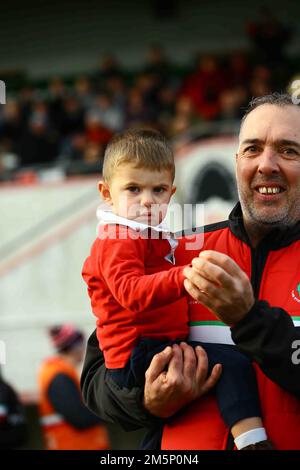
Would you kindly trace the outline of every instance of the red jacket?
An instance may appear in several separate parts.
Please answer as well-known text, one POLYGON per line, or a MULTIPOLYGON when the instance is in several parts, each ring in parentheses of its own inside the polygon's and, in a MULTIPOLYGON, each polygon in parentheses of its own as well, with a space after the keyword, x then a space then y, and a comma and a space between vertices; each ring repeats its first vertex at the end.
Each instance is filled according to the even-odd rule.
MULTIPOLYGON (((186 339, 188 332, 188 315, 187 302, 183 282, 183 266, 174 267, 165 257, 170 251, 170 243, 165 239, 147 239, 134 230, 124 226, 119 226, 114 239, 107 235, 107 225, 93 244, 90 255, 84 263, 82 274, 87 285, 93 312, 97 318, 97 336, 108 368, 121 368, 125 366, 132 350, 140 338, 153 337, 164 340, 186 339)), ((116 226, 111 224, 110 229, 115 230, 116 226)))
MULTIPOLYGON (((278 450, 300 449, 300 398, 286 391, 269 378, 273 378, 277 380, 277 369, 283 369, 285 350, 281 349, 285 343, 282 338, 289 342, 288 330, 277 333, 279 323, 284 315, 289 314, 295 326, 300 327, 300 227, 277 233, 261 244, 254 251, 250 246, 241 221, 239 206, 231 217, 230 223, 225 222, 206 227, 202 249, 212 249, 229 255, 251 279, 257 301, 251 312, 249 312, 244 329, 242 323, 237 327, 231 329, 218 321, 212 313, 202 305, 194 302, 190 303, 190 334, 193 339, 227 343, 231 341, 231 333, 235 342, 241 345, 240 350, 249 354, 262 364, 260 368, 255 364, 264 425, 268 436, 278 450), (257 336, 253 338, 250 325, 258 330, 257 336), (275 336, 271 344, 266 334, 275 336), (261 367, 265 367, 269 379, 262 371, 261 367), (270 344, 279 351, 269 350, 270 344), (265 321, 269 321, 268 328, 264 328, 265 321), (262 336, 258 333, 260 321, 262 336), (251 323, 251 315, 255 321, 251 323), (271 359, 277 356, 278 360, 271 359)), ((164 426, 161 449, 227 449, 229 434, 221 417, 212 393, 192 403, 181 413, 177 415, 164 426)), ((290 357, 286 358, 286 376, 280 380, 288 388, 296 387, 296 366, 292 370, 292 344, 290 344, 290 357)), ((183 237, 177 249, 177 262, 181 264, 190 262, 192 258, 198 256, 199 250, 193 251, 186 249, 186 241, 183 237)))

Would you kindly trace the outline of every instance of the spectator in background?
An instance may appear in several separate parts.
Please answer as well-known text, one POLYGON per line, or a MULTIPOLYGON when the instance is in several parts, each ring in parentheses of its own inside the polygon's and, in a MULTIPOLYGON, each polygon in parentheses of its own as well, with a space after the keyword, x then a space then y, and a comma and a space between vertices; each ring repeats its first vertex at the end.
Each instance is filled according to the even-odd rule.
POLYGON ((121 68, 116 59, 111 52, 103 55, 100 59, 97 71, 93 75, 93 83, 95 91, 98 92, 106 88, 107 81, 114 77, 122 77, 122 73, 121 68))
POLYGON ((93 109, 94 113, 98 115, 100 120, 106 128, 113 132, 119 131, 123 128, 124 114, 123 107, 113 102, 112 97, 106 92, 102 92, 97 95, 94 101, 93 109))
POLYGON ((183 85, 181 92, 181 95, 190 99, 194 104, 195 110, 200 117, 206 120, 213 120, 220 111, 219 100, 220 93, 226 88, 226 78, 224 69, 221 68, 216 58, 212 55, 206 55, 198 59, 195 72, 187 78, 183 85))
POLYGON ((249 99, 254 96, 257 97, 266 95, 270 93, 273 88, 273 80, 274 78, 272 73, 270 67, 263 64, 257 64, 252 71, 251 78, 249 84, 249 99))
POLYGON ((220 96, 220 111, 216 119, 223 121, 231 120, 231 121, 235 120, 239 120, 242 116, 242 107, 246 104, 247 100, 247 88, 240 86, 236 86, 236 87, 229 89, 223 91, 220 96))
POLYGON ((2 114, 0 122, 0 180, 5 173, 8 174, 10 170, 14 170, 18 166, 20 150, 20 140, 23 130, 23 125, 20 107, 17 101, 13 100, 9 100, 2 108, 2 114))
POLYGON ((270 88, 266 82, 258 78, 254 78, 250 81, 249 86, 249 96, 260 97, 270 93, 271 89, 270 88))
POLYGON ((2 113, 0 125, 0 138, 1 146, 4 147, 6 152, 12 153, 18 155, 20 148, 20 142, 23 130, 23 124, 21 111, 20 106, 16 100, 9 100, 6 105, 2 107, 2 113))
POLYGON ((158 98, 159 86, 159 82, 156 76, 148 73, 144 73, 137 76, 135 81, 135 85, 138 91, 140 92, 144 108, 147 113, 149 121, 154 123, 157 121, 159 112, 159 103, 158 98))
POLYGON ((25 129, 20 144, 20 157, 22 166, 27 166, 37 164, 52 163, 57 156, 58 152, 58 137, 54 130, 50 128, 47 108, 44 103, 37 103, 34 108, 29 120, 28 124, 25 129))
POLYGON ((113 76, 109 78, 108 78, 106 82, 106 85, 107 91, 110 95, 113 103, 116 107, 124 112, 126 104, 126 100, 127 92, 125 83, 123 78, 119 76, 113 76))
POLYGON ((125 116, 124 127, 126 128, 128 127, 148 125, 152 122, 151 120, 152 116, 151 115, 146 108, 144 104, 143 97, 141 91, 136 87, 134 87, 129 90, 128 95, 127 103, 125 112, 125 116))
POLYGON ((153 76, 157 81, 160 87, 167 84, 170 80, 172 75, 171 67, 170 63, 166 57, 165 52, 163 48, 160 44, 153 44, 148 47, 146 63, 144 69, 144 73, 153 76))
POLYGON ((196 115, 194 105, 192 99, 186 96, 181 96, 176 100, 175 114, 174 118, 171 120, 170 124, 169 133, 170 137, 175 136, 186 131, 190 128, 197 123, 202 120, 196 115))
POLYGON ((175 111, 176 95, 175 91, 169 86, 165 86, 160 89, 158 97, 159 103, 159 114, 158 123, 161 129, 164 134, 169 134, 169 130, 175 111))
POLYGON ((99 173, 101 170, 103 165, 104 151, 104 147, 100 144, 92 142, 89 142, 85 147, 83 156, 83 160, 86 164, 91 166, 94 165, 96 166, 96 171, 99 173))
POLYGON ((84 128, 84 114, 83 109, 78 98, 73 95, 69 95, 64 98, 62 105, 61 121, 58 130, 60 134, 61 138, 66 139, 77 133, 83 132, 84 128))
POLYGON ((93 102, 93 93, 91 81, 86 77, 83 76, 75 80, 74 87, 74 91, 77 98, 78 99, 81 106, 84 110, 87 110, 92 106, 93 102))
POLYGON ((27 425, 25 411, 16 392, 3 378, 0 370, 0 450, 5 450, 14 449, 21 446, 26 443, 27 437, 27 425))
POLYGON ((82 401, 78 374, 76 368, 82 361, 85 349, 83 334, 71 325, 62 325, 50 328, 49 332, 56 354, 44 361, 40 369, 38 378, 40 393, 40 406, 41 422, 47 450, 100 450, 109 448, 109 442, 106 429, 98 418, 85 407, 82 401))
POLYGON ((240 51, 236 51, 229 55, 229 56, 225 62, 224 66, 225 70, 226 82, 226 88, 242 87, 246 87, 248 81, 251 74, 251 69, 249 65, 249 61, 246 56, 244 52, 240 51))
POLYGON ((20 91, 18 96, 18 100, 20 105, 21 115, 22 117, 23 127, 25 127, 31 113, 32 105, 35 98, 35 95, 36 91, 31 84, 26 84, 26 85, 22 87, 20 91))
POLYGON ((54 127, 58 130, 60 129, 62 117, 63 109, 63 100, 65 99, 65 95, 66 91, 64 82, 59 78, 54 78, 49 82, 48 87, 48 103, 49 117, 54 127))
POLYGON ((259 20, 250 22, 246 25, 246 31, 254 46, 255 57, 262 63, 271 67, 278 66, 282 66, 286 61, 285 48, 292 38, 292 31, 290 27, 288 28, 281 23, 275 16, 272 9, 265 6, 261 8, 259 20))
POLYGON ((60 153, 57 161, 64 162, 68 162, 79 161, 83 159, 83 157, 87 143, 86 142, 86 137, 84 133, 76 133, 69 138, 65 140, 62 144, 60 148, 60 153))
POLYGON ((92 142, 106 146, 113 134, 109 129, 104 126, 97 112, 93 111, 89 111, 85 116, 85 134, 87 142, 92 142))

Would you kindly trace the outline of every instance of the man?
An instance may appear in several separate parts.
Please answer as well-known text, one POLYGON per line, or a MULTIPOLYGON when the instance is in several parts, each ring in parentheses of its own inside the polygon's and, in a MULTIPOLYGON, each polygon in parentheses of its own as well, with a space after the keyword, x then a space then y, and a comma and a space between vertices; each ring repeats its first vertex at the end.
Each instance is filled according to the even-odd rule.
MULTIPOLYGON (((300 367, 297 352, 300 342, 300 287, 300 109, 293 104, 289 95, 274 94, 252 100, 242 122, 236 159, 236 172, 240 201, 231 213, 228 221, 205 227, 202 253, 185 250, 184 237, 176 257, 179 264, 193 264, 185 270, 185 286, 194 300, 190 307, 190 340, 235 344, 239 350, 252 358, 256 371, 263 417, 268 436, 276 449, 300 449, 300 367)), ((216 372, 207 378, 207 360, 204 350, 195 350, 185 344, 169 348, 155 356, 146 374, 145 390, 116 390, 106 376, 102 359, 96 351, 95 336, 90 337, 82 378, 83 393, 87 404, 104 418, 116 421, 129 430, 144 425, 153 428, 145 446, 149 448, 174 449, 231 449, 229 435, 221 419, 212 393, 204 395, 219 380, 216 372), (97 398, 101 393, 101 402, 97 398)))
POLYGON ((40 406, 41 424, 47 450, 92 450, 109 449, 109 444, 107 432, 100 419, 88 410, 83 404, 81 395, 76 367, 81 363, 84 352, 84 337, 82 333, 71 325, 61 325, 50 328, 49 332, 56 354, 44 361, 39 372, 40 406))
POLYGON ((0 450, 4 450, 15 449, 25 444, 28 437, 27 430, 27 423, 25 410, 16 391, 4 379, 1 373, 1 368, 0 371, 0 450))

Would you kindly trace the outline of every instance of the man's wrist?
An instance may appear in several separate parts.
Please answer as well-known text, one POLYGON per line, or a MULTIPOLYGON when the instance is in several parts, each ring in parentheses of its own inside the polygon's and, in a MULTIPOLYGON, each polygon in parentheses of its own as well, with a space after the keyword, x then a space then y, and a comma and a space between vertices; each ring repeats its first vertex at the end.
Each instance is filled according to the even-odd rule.
POLYGON ((250 320, 252 319, 253 315, 255 315, 257 311, 257 310, 260 306, 261 301, 255 300, 253 304, 250 308, 240 319, 230 326, 231 329, 237 328, 245 324, 250 320))

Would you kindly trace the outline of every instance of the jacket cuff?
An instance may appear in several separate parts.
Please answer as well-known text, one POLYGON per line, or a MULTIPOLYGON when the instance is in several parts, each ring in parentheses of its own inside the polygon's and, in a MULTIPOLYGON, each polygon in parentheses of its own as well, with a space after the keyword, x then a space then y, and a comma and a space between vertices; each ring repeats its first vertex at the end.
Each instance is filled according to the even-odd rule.
POLYGON ((248 331, 249 331, 248 327, 253 325, 252 324, 258 316, 260 316, 263 309, 268 308, 269 308, 269 306, 268 302, 260 300, 256 300, 254 304, 244 318, 229 329, 231 329, 232 337, 232 338, 235 343, 234 337, 243 334, 244 329, 248 331))

